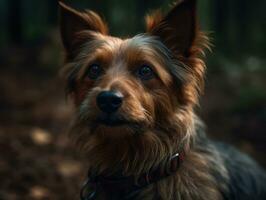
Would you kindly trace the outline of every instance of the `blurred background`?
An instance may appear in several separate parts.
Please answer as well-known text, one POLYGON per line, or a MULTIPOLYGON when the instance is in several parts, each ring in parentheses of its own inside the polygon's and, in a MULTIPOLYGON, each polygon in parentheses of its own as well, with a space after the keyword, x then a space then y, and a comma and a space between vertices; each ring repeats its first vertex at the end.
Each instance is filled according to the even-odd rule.
MULTIPOLYGON (((66 132, 72 112, 71 103, 65 96, 62 82, 58 77, 58 71, 62 65, 62 48, 58 30, 58 8, 56 0, 37 1, 33 0, 0 0, 0 148, 0 200, 27 199, 77 199, 80 186, 86 175, 86 160, 76 151, 68 140, 66 132)), ((261 165, 266 166, 266 75, 266 16, 265 12, 266 1, 259 0, 252 2, 248 0, 205 0, 198 3, 198 10, 202 29, 208 32, 213 44, 212 53, 207 53, 207 62, 206 91, 201 100, 201 106, 198 110, 199 115, 203 118, 207 125, 207 132, 213 138, 229 142, 256 159, 261 165)), ((88 0, 67 0, 66 3, 78 9, 89 8, 100 12, 105 18, 110 26, 111 33, 116 36, 130 36, 144 31, 144 16, 147 12, 160 7, 166 11, 172 1, 168 0, 100 0, 96 1, 88 0)))

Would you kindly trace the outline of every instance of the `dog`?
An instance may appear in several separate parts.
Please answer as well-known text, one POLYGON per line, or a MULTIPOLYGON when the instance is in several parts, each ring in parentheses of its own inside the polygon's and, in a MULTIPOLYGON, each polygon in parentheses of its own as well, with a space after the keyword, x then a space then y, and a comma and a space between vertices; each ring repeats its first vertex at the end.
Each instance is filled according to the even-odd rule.
POLYGON ((210 140, 205 134, 204 126, 194 111, 204 87, 205 64, 203 59, 205 50, 209 48, 208 37, 201 31, 197 22, 196 9, 196 0, 184 0, 175 4, 165 16, 158 10, 146 17, 146 31, 131 38, 120 38, 109 35, 106 23, 99 15, 92 11, 78 11, 60 2, 60 31, 65 54, 65 64, 62 71, 68 93, 75 105, 75 113, 70 130, 71 138, 84 153, 89 161, 89 173, 87 182, 81 192, 81 199, 106 199, 110 200, 133 199, 158 200, 259 200, 266 199, 266 176, 264 170, 246 155, 241 153, 231 146, 210 140))

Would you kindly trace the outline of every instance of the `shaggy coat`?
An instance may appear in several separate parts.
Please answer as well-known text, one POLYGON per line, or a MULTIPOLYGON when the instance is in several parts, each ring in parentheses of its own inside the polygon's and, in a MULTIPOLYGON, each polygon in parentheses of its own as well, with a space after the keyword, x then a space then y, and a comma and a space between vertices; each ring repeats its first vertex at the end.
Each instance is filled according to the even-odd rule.
MULTIPOLYGON (((130 38, 122 39, 109 35, 106 23, 95 13, 91 11, 78 12, 60 2, 60 14, 61 34, 65 52, 65 65, 62 71, 67 87, 67 91, 75 103, 76 111, 71 128, 71 136, 88 158, 90 171, 98 175, 110 175, 118 173, 128 176, 133 176, 137 179, 140 175, 162 165, 166 167, 170 157, 177 152, 182 152, 185 156, 177 172, 171 176, 145 187, 135 195, 133 199, 194 200, 250 199, 259 200, 266 199, 266 177, 264 172, 255 162, 232 147, 209 140, 204 133, 204 126, 195 114, 194 110, 204 86, 204 79, 205 65, 202 59, 205 50, 209 45, 207 37, 200 31, 196 18, 196 0, 184 0, 174 6, 168 14, 163 15, 159 10, 146 17, 146 32, 130 38), (116 91, 123 96, 123 103, 116 114, 104 115, 97 104, 97 96, 103 91, 116 91)), ((108 191, 102 188, 95 199, 123 199, 117 191, 108 191)))

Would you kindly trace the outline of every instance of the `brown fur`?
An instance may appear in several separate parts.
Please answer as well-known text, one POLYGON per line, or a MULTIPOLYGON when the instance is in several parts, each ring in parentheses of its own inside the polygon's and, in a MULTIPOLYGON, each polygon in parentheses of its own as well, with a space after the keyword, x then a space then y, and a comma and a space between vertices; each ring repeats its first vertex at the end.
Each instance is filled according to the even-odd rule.
POLYGON ((195 18, 195 0, 188 0, 175 6, 165 17, 158 11, 146 18, 147 28, 147 33, 127 39, 121 39, 107 35, 107 28, 104 22, 93 12, 81 13, 61 4, 61 32, 66 51, 66 65, 63 70, 63 74, 67 82, 69 92, 73 98, 76 106, 76 113, 70 133, 73 139, 86 154, 89 161, 89 168, 100 174, 112 174, 120 171, 125 175, 132 175, 137 176, 154 168, 163 163, 167 165, 168 160, 174 153, 182 151, 187 155, 177 174, 152 185, 140 192, 138 199, 154 199, 157 194, 162 199, 207 199, 221 199, 215 180, 210 174, 210 165, 211 161, 192 148, 199 122, 193 111, 194 107, 198 102, 198 97, 203 88, 205 65, 201 58, 204 48, 208 46, 208 39, 198 28, 195 18), (117 113, 122 117, 132 123, 113 127, 95 124, 95 120, 100 113, 96 103, 96 96, 103 90, 119 90, 124 96, 123 104, 117 113), (135 71, 143 64, 148 64, 156 73, 156 77, 150 80, 142 81, 136 78, 135 71), (98 80, 92 80, 86 76, 87 68, 94 63, 100 64, 105 72, 98 80))

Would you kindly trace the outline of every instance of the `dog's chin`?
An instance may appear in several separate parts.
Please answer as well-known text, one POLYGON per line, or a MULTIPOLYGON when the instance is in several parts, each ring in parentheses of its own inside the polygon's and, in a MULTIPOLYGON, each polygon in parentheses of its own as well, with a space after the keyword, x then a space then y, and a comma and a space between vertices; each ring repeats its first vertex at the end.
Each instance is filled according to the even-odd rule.
POLYGON ((145 131, 145 126, 143 122, 137 122, 132 120, 128 120, 120 116, 110 115, 104 115, 106 116, 101 116, 94 120, 91 126, 91 130, 92 134, 98 134, 103 135, 108 137, 123 136, 139 135, 140 134, 145 131))

